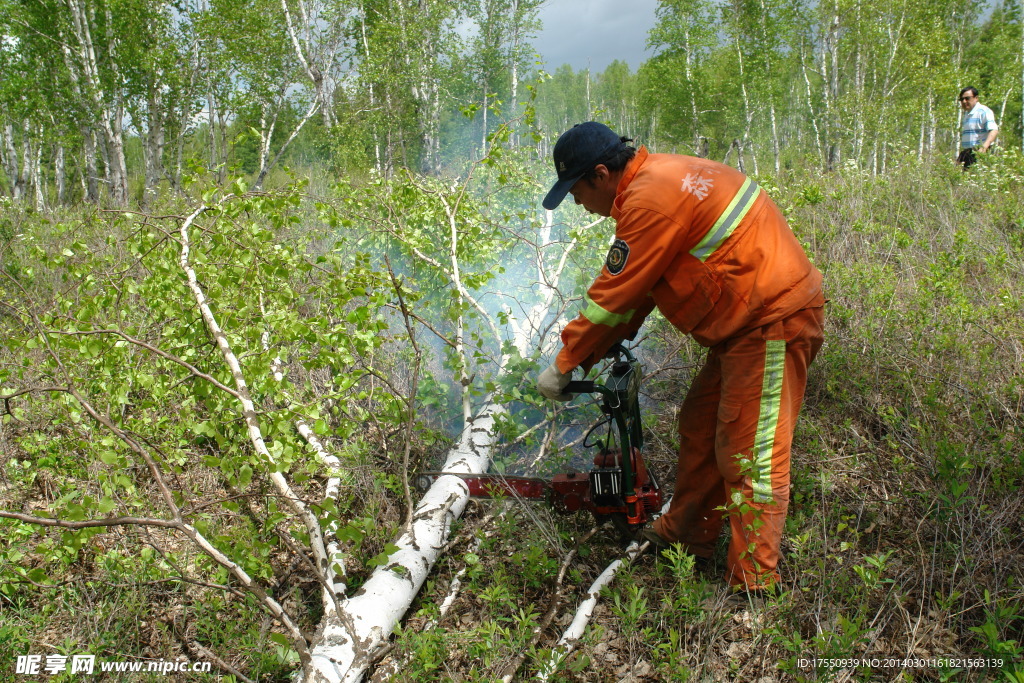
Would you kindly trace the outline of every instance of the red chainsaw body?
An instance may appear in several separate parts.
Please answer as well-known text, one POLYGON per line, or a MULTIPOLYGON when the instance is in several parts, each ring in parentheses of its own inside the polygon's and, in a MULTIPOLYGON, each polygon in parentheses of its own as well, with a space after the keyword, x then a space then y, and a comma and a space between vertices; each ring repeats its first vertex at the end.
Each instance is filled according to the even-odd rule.
POLYGON ((633 491, 622 491, 621 451, 599 453, 594 460, 594 468, 587 473, 570 472, 556 475, 551 482, 550 501, 556 510, 564 512, 575 512, 582 509, 590 510, 595 516, 622 515, 629 525, 644 525, 659 511, 662 504, 662 493, 648 473, 639 450, 633 448, 631 461, 634 480, 633 491))
MULTIPOLYGON (((451 473, 465 483, 471 496, 479 498, 510 496, 527 500, 548 501, 557 512, 572 513, 587 509, 600 519, 608 517, 634 528, 648 523, 659 511, 663 502, 661 491, 653 477, 648 472, 639 449, 633 448, 631 462, 633 485, 631 490, 624 490, 626 478, 623 473, 620 451, 605 451, 595 456, 593 468, 588 472, 572 471, 555 475, 551 480, 537 478, 488 474, 475 475, 451 473)), ((436 478, 449 473, 433 472, 421 474, 417 480, 417 486, 425 491, 436 478)))
POLYGON ((662 505, 662 495, 655 476, 646 469, 641 453, 643 434, 638 397, 642 368, 629 349, 617 343, 608 352, 607 357, 615 361, 607 369, 603 382, 582 380, 569 382, 563 389, 568 394, 600 394, 603 417, 587 432, 582 441, 584 448, 600 448, 589 472, 569 472, 556 475, 552 480, 494 474, 424 473, 417 478, 417 485, 425 490, 436 477, 451 474, 460 478, 474 497, 510 496, 530 500, 547 500, 557 511, 570 513, 588 509, 600 521, 610 519, 620 532, 630 536, 657 515, 662 505), (598 432, 607 428, 606 437, 598 432))

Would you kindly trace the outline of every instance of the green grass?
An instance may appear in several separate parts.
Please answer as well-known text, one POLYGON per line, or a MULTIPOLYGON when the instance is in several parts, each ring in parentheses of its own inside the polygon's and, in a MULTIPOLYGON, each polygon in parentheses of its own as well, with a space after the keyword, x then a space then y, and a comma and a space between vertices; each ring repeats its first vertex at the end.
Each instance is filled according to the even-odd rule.
MULTIPOLYGON (((685 556, 641 557, 603 595, 590 628, 556 675, 564 681, 618 680, 628 674, 664 681, 1024 680, 1024 463, 1024 162, 1014 153, 984 158, 970 174, 946 165, 908 162, 880 178, 849 168, 826 178, 797 172, 758 180, 775 197, 826 279, 827 341, 811 370, 805 407, 796 433, 780 592, 754 604, 731 598, 720 578, 698 576, 685 556), (931 659, 947 657, 1003 661, 1002 667, 853 668, 847 671, 800 664, 810 659, 931 659)), ((228 577, 172 538, 131 528, 70 534, 0 522, 0 658, 0 679, 9 680, 18 654, 66 650, 115 657, 174 658, 193 639, 257 681, 283 681, 295 667, 274 623, 253 602, 216 587, 174 581, 179 567, 211 584, 229 583, 228 577)), ((520 677, 530 677, 546 658, 586 588, 619 551, 615 536, 602 533, 577 549, 556 599, 555 584, 563 562, 592 523, 584 516, 554 517, 539 507, 511 508, 486 524, 483 508, 466 516, 459 538, 435 570, 383 661, 403 661, 401 681, 495 681, 521 658, 520 677), (460 596, 434 629, 424 631, 458 571, 465 570, 460 596), (559 616, 534 637, 555 599, 559 616), (466 550, 471 535, 482 538, 479 550, 466 550)), ((97 446, 65 402, 36 399, 19 402, 18 422, 5 417, 0 442, 4 509, 47 503, 67 514, 103 508, 105 496, 134 511, 155 499, 150 483, 120 449, 100 464, 82 455, 97 446)), ((348 549, 371 558, 380 554, 402 521, 401 480, 386 422, 370 403, 335 401, 323 428, 360 436, 345 499, 337 506, 348 549), (356 410, 381 421, 360 432, 345 420, 356 410)), ((252 503, 234 503, 206 516, 205 526, 313 630, 320 616, 319 588, 272 531, 252 522, 269 514, 265 491, 250 489, 252 503)), ((86 209, 48 217, 6 206, 0 225, 0 264, 41 299, 69 287, 56 235, 88 246, 104 243, 106 224, 86 209), (1 247, 25 232, 33 235, 32 249, 1 247)), ((654 319, 643 348, 672 368, 647 384, 647 459, 670 489, 675 455, 674 409, 703 352, 654 319)), ((240 428, 235 424, 192 444, 170 416, 165 420, 167 465, 188 495, 230 496, 242 464, 217 438, 240 428)), ((10 379, 43 356, 40 348, 0 348, 0 367, 10 379)), ((426 424, 413 456, 425 462, 445 445, 426 424)), ((436 366, 422 392, 447 406, 444 369, 436 366)), ((359 588, 373 562, 352 562, 349 586, 359 588)), ((114 350, 83 348, 74 352, 110 363, 114 350)), ((189 409, 206 417, 220 407, 206 396, 189 409)), ((166 328, 176 334, 190 325, 170 310, 166 328)), ((157 409, 147 406, 133 427, 141 431, 157 409)), ((386 357, 366 359, 400 377, 386 357)), ((143 390, 134 387, 115 397, 138 400, 143 390)), ((312 467, 302 473, 317 493, 312 467)))

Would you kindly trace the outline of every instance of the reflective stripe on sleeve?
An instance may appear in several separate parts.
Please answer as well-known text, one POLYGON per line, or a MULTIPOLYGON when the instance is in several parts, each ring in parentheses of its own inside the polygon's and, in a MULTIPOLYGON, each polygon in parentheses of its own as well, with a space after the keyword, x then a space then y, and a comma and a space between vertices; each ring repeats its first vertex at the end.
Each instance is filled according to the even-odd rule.
POLYGON ((594 324, 601 324, 613 327, 620 324, 628 323, 635 313, 635 309, 622 314, 617 314, 607 310, 597 304, 588 296, 586 296, 587 307, 582 313, 584 317, 594 324))
POLYGON ((759 188, 755 182, 747 178, 736 195, 722 214, 701 240, 690 252, 694 256, 703 262, 729 237, 753 205, 758 195, 759 188))
POLYGON ((751 476, 754 502, 764 503, 773 501, 771 478, 772 458, 781 402, 786 350, 786 342, 782 340, 767 340, 766 345, 764 371, 758 423, 753 450, 753 465, 751 476))

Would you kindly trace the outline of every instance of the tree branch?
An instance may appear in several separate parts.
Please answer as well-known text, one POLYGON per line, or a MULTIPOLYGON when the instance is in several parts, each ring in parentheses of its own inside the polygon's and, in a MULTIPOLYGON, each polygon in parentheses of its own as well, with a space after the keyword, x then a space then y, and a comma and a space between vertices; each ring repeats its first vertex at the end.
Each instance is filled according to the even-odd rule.
POLYGON ((174 520, 167 520, 155 518, 121 517, 74 521, 68 521, 0 510, 0 518, 11 519, 42 526, 75 529, 122 526, 132 525, 137 526, 152 526, 178 529, 178 522, 174 520))
POLYGON ((44 333, 71 336, 110 335, 117 336, 132 344, 143 348, 163 358, 179 365, 187 369, 195 376, 209 382, 219 389, 228 393, 236 398, 241 399, 239 392, 228 387, 212 376, 203 372, 186 361, 164 351, 143 341, 129 336, 118 330, 112 329, 103 329, 99 330, 77 331, 72 332, 57 330, 44 330, 44 333))
POLYGON ((187 283, 195 298, 207 328, 215 340, 223 358, 232 374, 251 442, 255 450, 269 466, 269 478, 292 510, 303 522, 309 535, 311 547, 321 573, 330 566, 319 523, 315 516, 293 492, 266 446, 252 400, 241 367, 226 335, 217 322, 208 303, 195 271, 189 263, 190 247, 189 228, 198 216, 208 209, 204 203, 183 222, 180 229, 181 237, 180 265, 187 278, 187 283))

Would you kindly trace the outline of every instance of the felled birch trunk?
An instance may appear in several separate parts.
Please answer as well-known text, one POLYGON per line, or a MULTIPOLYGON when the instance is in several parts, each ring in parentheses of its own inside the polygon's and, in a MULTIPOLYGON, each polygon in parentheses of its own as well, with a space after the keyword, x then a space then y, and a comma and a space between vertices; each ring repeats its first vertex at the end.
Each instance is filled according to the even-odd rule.
MULTIPOLYGON (((335 683, 360 681, 399 621, 412 603, 448 541, 453 521, 461 516, 469 500, 469 489, 458 476, 439 476, 413 511, 411 524, 393 544, 399 549, 391 554, 387 565, 378 568, 366 583, 353 595, 346 599, 339 595, 340 612, 326 614, 311 644, 312 670, 304 669, 306 683, 335 683)), ((463 403, 466 424, 458 443, 449 453, 441 471, 462 474, 478 474, 488 471, 494 441, 493 430, 495 418, 506 411, 503 407, 492 403, 489 398, 473 418, 468 400, 463 403)), ((538 252, 538 266, 545 295, 519 318, 506 309, 513 332, 512 344, 521 349, 527 349, 529 341, 536 339, 540 322, 550 309, 554 290, 566 261, 564 252, 553 277, 547 273, 542 255, 538 252)), ((418 257, 441 270, 455 287, 459 297, 481 312, 499 343, 503 337, 486 312, 462 283, 457 255, 457 204, 451 205, 442 196, 451 228, 449 249, 450 265, 446 266, 414 249, 418 257)), ((503 354, 498 365, 497 375, 504 374, 508 356, 503 354)), ((463 356, 461 317, 458 325, 459 353, 463 356)), ((548 232, 552 220, 549 213, 548 232)))
MULTIPOLYGON (((390 556, 387 565, 379 568, 356 594, 341 603, 341 613, 327 619, 314 639, 311 649, 313 671, 306 678, 306 682, 352 682, 361 680, 379 647, 385 642, 419 591, 448 539, 453 521, 461 516, 469 499, 469 489, 459 477, 441 475, 421 499, 414 512, 412 524, 395 543, 399 549, 390 556)), ((460 473, 481 473, 487 470, 494 440, 492 434, 495 416, 504 411, 502 407, 488 403, 464 429, 457 446, 451 450, 442 471, 460 473)))

